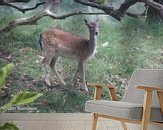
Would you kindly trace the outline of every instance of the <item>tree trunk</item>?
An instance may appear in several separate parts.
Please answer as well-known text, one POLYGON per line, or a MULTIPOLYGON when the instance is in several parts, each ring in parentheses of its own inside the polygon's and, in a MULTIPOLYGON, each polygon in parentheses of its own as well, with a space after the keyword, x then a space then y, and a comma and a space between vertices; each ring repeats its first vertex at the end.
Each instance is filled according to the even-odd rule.
POLYGON ((136 1, 138 0, 125 0, 124 3, 123 2, 118 10, 118 12, 119 10, 121 14, 124 14, 128 9, 128 8, 138 2, 136 1))
MULTIPOLYGON (((147 22, 148 24, 157 23, 155 24, 163 23, 163 14, 159 11, 151 7, 149 7, 147 11, 146 23, 147 22)), ((160 3, 162 5, 163 5, 163 1, 161 0, 155 0, 155 2, 160 3)))
MULTIPOLYGON (((158 24, 162 22, 163 22, 163 10, 162 12, 163 8, 162 10, 163 7, 158 6, 153 4, 149 5, 151 6, 148 6, 147 12, 146 21, 148 24, 154 23, 158 24)), ((135 4, 139 1, 142 1, 140 0, 125 0, 124 3, 123 2, 118 10, 122 15, 124 15, 128 9, 130 7, 135 4)), ((162 5, 163 5, 163 0, 153 0, 153 1, 162 5)), ((143 1, 145 0, 141 0, 143 1)))

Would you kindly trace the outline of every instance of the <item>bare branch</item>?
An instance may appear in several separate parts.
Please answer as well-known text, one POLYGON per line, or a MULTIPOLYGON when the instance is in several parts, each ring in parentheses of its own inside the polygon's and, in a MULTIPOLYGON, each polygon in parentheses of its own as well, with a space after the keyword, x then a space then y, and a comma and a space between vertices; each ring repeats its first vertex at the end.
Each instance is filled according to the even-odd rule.
POLYGON ((145 14, 144 13, 140 14, 136 14, 128 12, 126 12, 126 15, 130 17, 137 18, 144 18, 145 16, 145 14))
POLYGON ((142 17, 142 14, 135 14, 128 12, 126 12, 130 6, 131 6, 137 3, 138 2, 142 2, 153 8, 154 8, 159 11, 160 11, 160 12, 163 16, 163 5, 159 3, 155 2, 152 0, 125 0, 124 3, 123 2, 118 10, 117 8, 117 10, 112 7, 111 7, 107 5, 94 3, 95 2, 90 2, 87 0, 74 0, 74 1, 83 5, 89 6, 99 9, 103 11, 117 20, 120 21, 122 17, 126 14, 126 15, 131 17, 138 18, 142 17))
POLYGON ((155 2, 152 0, 147 0, 146 3, 148 5, 159 11, 163 13, 163 5, 159 3, 155 2))
POLYGON ((84 0, 74 0, 74 1, 83 5, 94 7, 99 9, 103 11, 114 18, 119 21, 121 20, 121 15, 119 11, 114 9, 113 7, 109 7, 108 5, 103 4, 99 4, 92 2, 91 2, 84 0))
POLYGON ((16 6, 10 3, 6 2, 0 2, 0 6, 8 6, 14 8, 23 13, 25 13, 27 11, 33 10, 40 6, 41 5, 42 5, 46 2, 37 3, 34 7, 30 8, 25 8, 23 9, 16 6))
POLYGON ((16 3, 26 3, 30 1, 31 0, 1 0, 1 2, 16 3))
POLYGON ((157 2, 155 2, 152 0, 125 0, 123 4, 122 3, 119 9, 118 9, 122 14, 126 14, 125 13, 128 9, 128 8, 138 2, 142 2, 151 7, 157 10, 162 14, 163 14, 163 5, 157 2))
MULTIPOLYGON (((76 15, 109 15, 116 19, 116 20, 120 21, 121 19, 124 15, 125 14, 131 17, 138 18, 144 16, 144 12, 143 14, 135 14, 128 12, 126 12, 130 6, 131 6, 138 2, 142 2, 145 3, 151 7, 156 9, 159 10, 163 17, 163 5, 159 3, 155 2, 152 0, 124 0, 126 1, 122 4, 121 5, 119 9, 117 9, 117 10, 112 7, 102 4, 98 4, 93 2, 89 2, 86 0, 74 0, 74 1, 83 5, 90 6, 101 10, 105 12, 106 13, 94 13, 80 12, 75 12, 59 16, 58 16, 50 11, 51 6, 56 3, 51 4, 46 10, 38 14, 27 18, 23 18, 17 19, 11 22, 6 26, 1 29, 0 28, 0 32, 7 32, 14 28, 18 26, 27 25, 36 25, 38 20, 46 16, 50 17, 54 19, 63 19, 76 15)), ((38 7, 41 3, 38 3, 33 9, 38 7)), ((30 9, 24 9, 27 11, 30 9)), ((16 8, 16 9, 18 8, 14 7, 12 8, 16 8)), ((20 10, 19 8, 18 10, 20 10)))
POLYGON ((23 18, 17 19, 11 22, 6 26, 1 29, 0 28, 0 32, 8 32, 12 29, 18 26, 27 25, 37 25, 37 21, 42 18, 46 16, 48 16, 54 19, 65 19, 72 16, 77 15, 108 15, 105 13, 91 13, 79 12, 75 12, 64 15, 58 16, 57 15, 52 13, 49 9, 46 10, 37 15, 32 16, 28 18, 23 18))
POLYGON ((77 15, 109 15, 105 13, 90 13, 84 12, 78 11, 80 12, 76 12, 70 13, 65 15, 57 16, 52 13, 49 13, 45 16, 48 16, 54 19, 65 19, 72 16, 77 15))
POLYGON ((139 1, 137 0, 125 0, 121 5, 118 10, 120 12, 122 12, 120 13, 124 15, 128 9, 130 7, 139 1))

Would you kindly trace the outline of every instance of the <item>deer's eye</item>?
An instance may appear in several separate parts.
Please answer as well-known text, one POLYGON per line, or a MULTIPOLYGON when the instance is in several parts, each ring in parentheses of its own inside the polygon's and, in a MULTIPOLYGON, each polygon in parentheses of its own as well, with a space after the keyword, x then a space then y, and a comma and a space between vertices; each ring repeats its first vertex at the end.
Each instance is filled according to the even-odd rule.
POLYGON ((94 28, 91 26, 89 26, 89 28, 94 28))

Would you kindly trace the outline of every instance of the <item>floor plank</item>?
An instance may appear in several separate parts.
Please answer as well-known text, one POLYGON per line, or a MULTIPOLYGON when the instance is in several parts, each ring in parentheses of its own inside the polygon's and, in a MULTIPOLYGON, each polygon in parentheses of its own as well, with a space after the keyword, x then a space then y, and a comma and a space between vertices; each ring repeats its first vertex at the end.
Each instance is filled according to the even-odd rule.
MULTIPOLYGON (((91 130, 91 125, 92 115, 89 113, 5 113, 0 116, 0 122, 1 124, 7 122, 12 122, 17 125, 20 129, 21 130, 91 130)), ((115 121, 102 118, 99 118, 98 124, 97 126, 97 130, 123 130, 121 125, 120 123, 115 121)))

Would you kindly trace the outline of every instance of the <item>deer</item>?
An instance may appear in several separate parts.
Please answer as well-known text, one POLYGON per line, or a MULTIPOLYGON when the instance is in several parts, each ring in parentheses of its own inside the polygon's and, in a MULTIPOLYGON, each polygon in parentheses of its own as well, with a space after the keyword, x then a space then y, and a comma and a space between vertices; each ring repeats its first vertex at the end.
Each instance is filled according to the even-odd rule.
POLYGON ((48 78, 48 75, 46 69, 46 65, 49 65, 51 69, 54 73, 59 83, 65 86, 66 85, 62 78, 59 74, 56 67, 56 64, 60 56, 61 57, 62 57, 70 59, 74 59, 77 63, 77 67, 76 71, 74 75, 73 82, 79 82, 79 87, 86 92, 88 92, 88 90, 85 79, 85 69, 84 65, 87 60, 95 54, 96 48, 96 38, 99 32, 99 18, 95 18, 97 19, 93 21, 88 21, 84 19, 85 24, 89 31, 89 38, 85 38, 81 36, 75 35, 71 33, 64 31, 61 29, 55 28, 49 29, 45 31, 40 34, 40 45, 42 52, 43 57, 44 57, 41 63, 41 68, 43 72, 45 83, 50 86, 51 84, 48 78))

